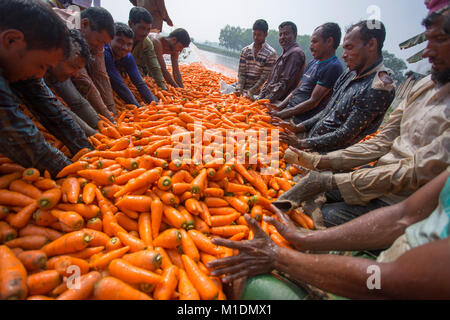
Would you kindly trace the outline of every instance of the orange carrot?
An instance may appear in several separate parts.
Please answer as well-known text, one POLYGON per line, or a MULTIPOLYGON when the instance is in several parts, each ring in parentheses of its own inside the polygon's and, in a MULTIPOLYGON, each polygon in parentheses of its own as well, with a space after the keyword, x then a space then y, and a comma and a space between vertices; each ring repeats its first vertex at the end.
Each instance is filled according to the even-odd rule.
POLYGON ((181 229, 180 230, 182 238, 181 242, 181 246, 183 253, 187 255, 193 260, 197 263, 200 259, 200 255, 198 250, 194 242, 190 236, 185 230, 181 229))
POLYGON ((7 190, 0 190, 0 205, 19 207, 24 207, 34 202, 35 200, 20 193, 14 192, 7 190))
POLYGON ((101 275, 98 271, 94 271, 80 277, 79 284, 79 288, 75 287, 67 290, 63 293, 57 297, 57 300, 87 300, 91 295, 93 291, 95 286, 101 279, 101 275))
POLYGON ((230 237, 234 236, 234 235, 242 232, 248 235, 249 229, 247 226, 239 225, 231 225, 229 226, 217 227, 211 228, 211 233, 220 236, 226 237, 230 237))
POLYGON ((7 246, 2 245, 0 248, 0 295, 0 300, 16 300, 25 299, 28 294, 28 290, 26 281, 27 275, 26 269, 20 261, 14 254, 7 246))
POLYGON ((66 211, 73 211, 79 214, 86 219, 91 219, 99 216, 100 212, 100 208, 97 206, 93 204, 88 205, 84 204, 63 204, 61 203, 57 205, 57 209, 63 210, 66 211))
POLYGON ((205 189, 207 186, 207 170, 205 169, 203 169, 194 180, 191 185, 191 192, 194 194, 203 194, 205 189))
POLYGON ((95 184, 91 183, 89 183, 84 186, 82 196, 84 204, 88 205, 92 203, 95 199, 95 188, 96 188, 95 184))
POLYGON ((208 225, 201 219, 200 218, 195 216, 194 219, 194 229, 201 232, 202 233, 206 234, 204 235, 209 235, 210 231, 210 229, 208 225))
POLYGON ((53 189, 57 187, 57 185, 55 181, 51 179, 41 179, 34 182, 34 186, 40 189, 41 190, 48 190, 53 189))
POLYGON ((155 168, 144 173, 136 178, 132 179, 118 192, 114 195, 116 198, 124 195, 129 192, 132 192, 139 189, 152 184, 158 180, 161 176, 162 172, 162 168, 155 168))
POLYGON ((152 239, 155 239, 159 233, 164 207, 164 205, 163 204, 159 198, 156 198, 152 200, 151 207, 151 217, 152 235, 152 239))
POLYGON ((121 212, 119 212, 115 214, 117 221, 123 228, 129 232, 134 231, 138 231, 138 223, 134 220, 129 218, 128 216, 121 212))
POLYGON ((198 266, 191 258, 186 255, 183 255, 182 258, 184 265, 185 269, 189 279, 197 290, 200 296, 204 300, 212 300, 217 299, 219 291, 217 287, 214 283, 206 274, 202 272, 198 266))
POLYGON ((146 212, 140 215, 138 221, 138 228, 140 237, 142 241, 143 241, 147 248, 152 249, 153 247, 151 219, 151 217, 150 213, 146 212))
POLYGON ((79 171, 87 169, 89 167, 89 163, 85 161, 77 161, 61 170, 56 177, 57 178, 62 178, 67 176, 71 174, 77 173, 79 171))
POLYGON ((229 206, 229 203, 225 200, 221 198, 210 197, 206 197, 204 201, 209 208, 225 207, 229 206))
POLYGON ((96 284, 94 289, 93 296, 94 300, 151 300, 151 298, 146 294, 135 289, 129 285, 118 279, 113 277, 105 277, 96 284))
POLYGON ((75 258, 84 259, 88 259, 94 255, 99 253, 103 251, 106 248, 102 246, 98 247, 86 248, 80 251, 73 253, 68 253, 67 255, 75 258))
POLYGON ((82 216, 75 212, 71 211, 51 210, 51 214, 57 218, 60 222, 69 227, 72 231, 76 231, 81 229, 84 225, 84 220, 82 216))
POLYGON ((52 209, 57 205, 61 198, 62 194, 61 190, 59 188, 55 188, 45 191, 38 199, 38 204, 41 209, 48 210, 52 209))
POLYGON ((153 241, 153 245, 156 247, 160 247, 164 248, 171 249, 175 248, 181 245, 182 236, 179 230, 177 229, 169 229, 159 234, 153 241))
POLYGON ((19 254, 17 257, 20 260, 27 270, 27 271, 32 272, 41 270, 45 269, 47 261, 47 257, 46 255, 43 251, 37 250, 28 250, 30 251, 25 251, 19 254))
POLYGON ((124 196, 120 201, 116 203, 116 205, 119 209, 132 210, 140 212, 149 212, 151 208, 152 198, 148 197, 149 196, 128 195, 129 196, 124 196))
POLYGON ((239 212, 235 212, 235 213, 228 215, 219 215, 211 217, 211 226, 213 227, 226 226, 231 224, 237 219, 240 217, 240 213, 239 212))
POLYGON ((51 212, 46 210, 42 210, 38 209, 33 215, 33 219, 36 225, 44 227, 52 226, 51 225, 59 220, 55 217, 50 213, 51 212))
POLYGON ((159 275, 147 270, 137 267, 130 263, 122 259, 115 259, 110 263, 108 268, 112 276, 117 278, 130 284, 139 284, 143 283, 152 285, 156 285, 162 282, 163 278, 159 275))
POLYGON ((27 284, 29 291, 29 295, 43 295, 47 294, 55 288, 60 284, 62 280, 61 275, 57 271, 53 270, 47 270, 49 271, 44 271, 30 275, 27 279, 27 284))
POLYGON ((156 285, 155 290, 153 295, 156 300, 169 300, 174 292, 177 286, 178 282, 178 269, 176 266, 172 266, 164 270, 163 276, 163 280, 160 284, 156 285))
POLYGON ((160 268, 163 258, 161 254, 155 251, 149 250, 144 250, 139 252, 123 255, 122 259, 128 262, 137 267, 145 269, 150 271, 154 271, 160 268))
POLYGON ((97 217, 95 218, 89 219, 86 223, 86 228, 91 229, 98 231, 102 231, 103 229, 103 223, 101 219, 97 217))
POLYGON ((179 300, 200 300, 200 296, 197 290, 189 279, 186 273, 183 269, 179 269, 179 279, 178 290, 180 294, 179 300))
POLYGON ((21 248, 25 250, 38 250, 42 248, 49 240, 47 237, 39 235, 34 235, 36 236, 26 236, 14 239, 4 243, 4 244, 10 248, 21 248))
POLYGON ((20 229, 26 226, 28 222, 33 215, 33 214, 38 208, 38 206, 36 202, 34 202, 27 206, 22 209, 21 211, 14 215, 10 214, 7 219, 8 219, 9 224, 13 227, 20 229))
POLYGON ((159 253, 161 256, 162 257, 161 262, 161 268, 164 270, 173 265, 169 256, 164 248, 160 247, 155 247, 155 252, 159 253))
POLYGON ((49 257, 80 251, 86 248, 92 239, 89 234, 83 231, 77 231, 66 234, 50 243, 44 246, 41 250, 49 257))
POLYGON ((199 231, 195 230, 189 230, 188 233, 192 239, 198 249, 209 254, 217 256, 218 255, 222 253, 222 249, 211 242, 211 240, 205 235, 199 231))
POLYGON ((27 196, 34 199, 38 199, 41 196, 42 192, 37 188, 32 185, 22 180, 16 180, 11 183, 9 187, 10 191, 18 192, 27 196))
POLYGON ((0 179, 0 189, 4 189, 9 187, 9 186, 12 182, 17 180, 21 178, 22 176, 23 175, 19 172, 15 172, 10 174, 1 176, 0 179))
POLYGON ((105 186, 113 184, 115 181, 115 177, 114 173, 110 171, 110 168, 100 170, 90 169, 78 171, 78 175, 89 180, 93 181, 96 185, 101 186, 105 186))
POLYGON ((112 261, 116 259, 119 259, 123 256, 128 252, 130 248, 127 246, 122 248, 105 253, 92 256, 89 261, 89 265, 91 269, 97 270, 101 270, 106 269, 111 262, 112 261))
POLYGON ((145 249, 146 247, 145 243, 141 240, 127 233, 119 231, 117 234, 117 236, 121 241, 124 245, 129 247, 130 252, 135 252, 140 251, 145 249))

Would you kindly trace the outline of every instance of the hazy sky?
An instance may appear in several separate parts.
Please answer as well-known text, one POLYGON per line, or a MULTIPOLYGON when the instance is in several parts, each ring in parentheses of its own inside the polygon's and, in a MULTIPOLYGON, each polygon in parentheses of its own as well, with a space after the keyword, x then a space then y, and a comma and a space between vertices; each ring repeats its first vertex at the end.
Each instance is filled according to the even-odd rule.
MULTIPOLYGON (((257 19, 263 18, 268 22, 271 29, 277 29, 279 24, 284 21, 290 20, 296 23, 300 34, 311 34, 317 26, 326 22, 336 22, 343 28, 362 19, 372 18, 378 13, 373 9, 367 13, 371 6, 378 6, 381 21, 385 24, 387 31, 387 37, 384 48, 404 59, 419 51, 423 46, 407 50, 400 50, 397 44, 423 31, 421 22, 427 13, 423 0, 291 0, 278 0, 274 1, 262 0, 166 0, 166 6, 170 16, 176 27, 184 27, 196 41, 208 41, 219 42, 220 29, 227 25, 251 28, 253 23, 257 19)), ((129 0, 102 0, 102 6, 108 9, 117 21, 128 22, 128 13, 132 6, 129 0)), ((164 24, 163 31, 169 32, 174 29, 164 24)))

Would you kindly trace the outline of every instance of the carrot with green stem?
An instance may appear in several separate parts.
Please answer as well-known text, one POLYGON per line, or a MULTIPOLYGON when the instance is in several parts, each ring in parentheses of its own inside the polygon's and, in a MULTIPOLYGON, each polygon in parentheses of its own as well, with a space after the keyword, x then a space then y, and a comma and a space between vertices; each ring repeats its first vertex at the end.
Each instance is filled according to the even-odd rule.
POLYGON ((154 271, 160 268, 162 263, 163 258, 161 254, 156 251, 150 250, 143 250, 138 252, 124 255, 122 259, 128 262, 137 267, 145 269, 150 271, 154 271))
POLYGON ((48 227, 52 225, 54 223, 58 221, 56 217, 53 216, 50 212, 51 211, 43 210, 40 209, 35 212, 34 212, 32 216, 35 224, 42 227, 48 227))
POLYGON ((181 246, 182 236, 178 229, 173 228, 164 231, 157 236, 153 241, 153 245, 156 247, 160 247, 168 249, 172 249, 178 247, 180 244, 181 246))
POLYGON ((98 170, 94 169, 90 169, 78 171, 78 175, 82 177, 92 181, 98 186, 105 186, 113 184, 115 181, 115 176, 113 172, 109 170, 111 168, 105 168, 107 169, 98 170))
POLYGON ((23 180, 31 183, 37 181, 40 177, 40 171, 34 168, 29 168, 25 170, 24 169, 22 176, 22 178, 23 180))
POLYGON ((121 190, 114 195, 116 198, 124 195, 127 193, 132 192, 139 189, 152 184, 158 180, 161 177, 162 173, 162 169, 160 168, 155 168, 144 173, 136 178, 130 180, 121 190))
POLYGON ((202 169, 204 170, 201 170, 197 177, 192 181, 191 188, 191 192, 194 194, 203 194, 207 186, 207 177, 208 177, 207 173, 207 169, 202 169))
POLYGON ((59 202, 61 198, 62 194, 61 189, 57 188, 56 188, 45 191, 37 200, 38 202, 39 208, 43 209, 44 210, 49 210, 54 208, 59 202))
POLYGON ((28 290, 26 281, 27 277, 27 273, 25 268, 18 258, 15 255, 7 246, 2 245, 0 248, 0 295, 0 300, 22 300, 26 298, 28 294, 28 290))
POLYGON ((188 224, 186 217, 173 207, 172 206, 164 205, 163 207, 163 211, 164 215, 167 219, 170 225, 176 228, 186 228, 188 224))
POLYGON ((44 246, 41 250, 49 257, 80 251, 86 248, 89 244, 92 239, 89 234, 83 231, 76 231, 64 235, 61 237, 44 246))

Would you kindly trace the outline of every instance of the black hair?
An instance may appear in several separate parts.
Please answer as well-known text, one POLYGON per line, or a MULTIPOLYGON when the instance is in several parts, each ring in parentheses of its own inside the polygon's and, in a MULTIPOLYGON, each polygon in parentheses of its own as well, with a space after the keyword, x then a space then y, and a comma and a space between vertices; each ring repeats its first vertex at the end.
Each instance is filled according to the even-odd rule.
POLYGON ((279 29, 282 28, 287 27, 285 26, 290 26, 296 36, 298 32, 296 24, 290 21, 286 21, 286 22, 281 23, 279 27, 279 29))
POLYGON ((133 7, 130 12, 129 16, 129 20, 134 24, 138 24, 142 21, 150 24, 154 21, 151 15, 148 10, 142 7, 133 7))
POLYGON ((259 20, 256 20, 253 26, 253 30, 257 30, 262 31, 266 33, 267 33, 269 28, 268 24, 265 20, 261 19, 257 19, 259 20))
POLYGON ((87 42, 83 36, 80 30, 73 29, 69 31, 72 44, 72 45, 77 44, 78 44, 80 48, 80 53, 79 51, 80 56, 88 62, 92 60, 92 56, 87 42))
POLYGON ((115 28, 115 36, 119 36, 122 35, 128 38, 134 39, 134 33, 131 28, 127 25, 123 23, 119 22, 118 22, 114 24, 115 28))
POLYGON ((338 48, 340 44, 342 35, 341 30, 341 29, 337 23, 326 23, 316 28, 315 30, 321 29, 320 34, 323 40, 326 40, 330 38, 330 37, 333 38, 334 45, 334 49, 338 48))
POLYGON ((434 23, 435 24, 440 17, 444 17, 443 26, 443 30, 446 35, 450 35, 450 16, 448 13, 450 9, 446 7, 446 9, 436 11, 430 14, 423 20, 422 25, 423 25, 427 28, 431 27, 434 23))
POLYGON ((188 47, 190 45, 191 41, 190 37, 188 33, 185 29, 179 28, 177 29, 176 29, 171 33, 170 33, 169 37, 173 37, 177 39, 177 42, 180 42, 184 47, 188 47))
POLYGON ((64 59, 70 55, 70 40, 68 28, 65 24, 47 4, 40 0, 2 0, 0 3, 0 30, 14 29, 23 33, 27 45, 27 49, 34 50, 62 49, 64 54, 64 59))
POLYGON ((106 30, 110 37, 113 38, 115 33, 114 28, 114 20, 111 14, 105 9, 101 7, 91 7, 81 12, 81 20, 86 18, 89 20, 91 28, 94 31, 101 32, 106 30))
POLYGON ((375 20, 365 20, 357 23, 351 26, 347 29, 347 33, 352 32, 355 28, 360 27, 360 35, 365 45, 373 38, 377 39, 378 48, 378 52, 381 56, 384 43, 386 36, 386 30, 384 25, 381 21, 375 20))

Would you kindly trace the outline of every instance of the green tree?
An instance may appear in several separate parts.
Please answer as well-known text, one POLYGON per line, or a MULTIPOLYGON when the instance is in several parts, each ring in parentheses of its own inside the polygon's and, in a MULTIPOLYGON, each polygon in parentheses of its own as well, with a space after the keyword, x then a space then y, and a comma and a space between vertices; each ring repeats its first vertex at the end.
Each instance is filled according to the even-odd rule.
POLYGON ((391 69, 394 73, 393 78, 400 83, 406 80, 404 73, 407 69, 407 66, 405 62, 401 59, 397 57, 393 54, 387 51, 383 51, 384 62, 385 66, 391 69))

